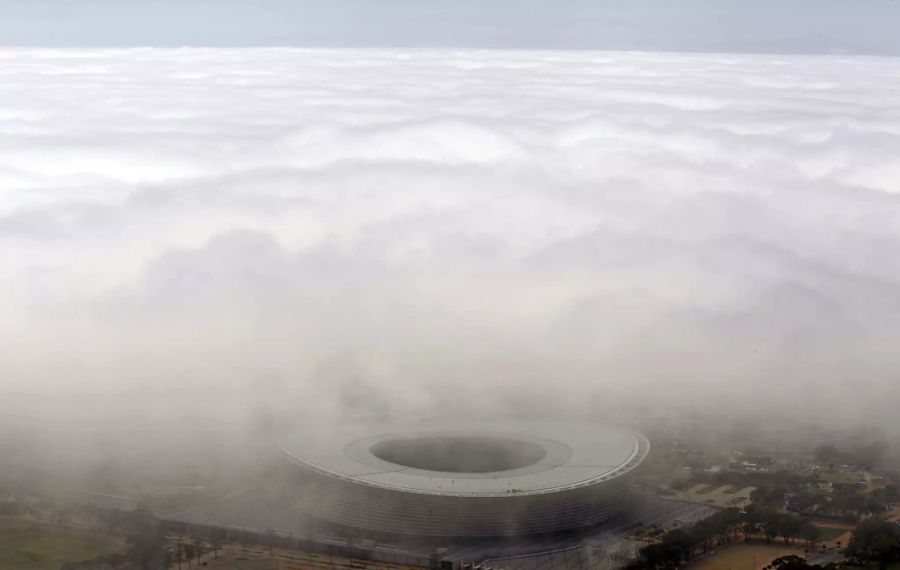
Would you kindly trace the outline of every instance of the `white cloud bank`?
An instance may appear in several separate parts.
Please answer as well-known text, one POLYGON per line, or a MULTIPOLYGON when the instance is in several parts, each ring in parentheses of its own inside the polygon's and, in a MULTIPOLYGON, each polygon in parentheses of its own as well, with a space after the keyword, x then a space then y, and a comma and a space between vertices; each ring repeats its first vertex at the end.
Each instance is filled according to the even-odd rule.
POLYGON ((333 393, 364 384, 389 394, 396 410, 424 401, 473 402, 511 396, 516 406, 601 407, 625 392, 651 401, 768 407, 850 417, 890 414, 900 398, 900 61, 883 58, 446 51, 254 50, 5 50, 0 51, 0 385, 7 395, 112 393, 147 400, 193 389, 248 405, 250 397, 329 407, 333 393))

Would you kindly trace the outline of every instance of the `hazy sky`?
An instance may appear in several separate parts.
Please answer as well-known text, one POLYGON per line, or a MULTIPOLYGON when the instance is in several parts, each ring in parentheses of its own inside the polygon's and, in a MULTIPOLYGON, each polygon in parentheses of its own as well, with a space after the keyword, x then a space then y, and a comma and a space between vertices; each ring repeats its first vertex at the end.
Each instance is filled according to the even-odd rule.
POLYGON ((184 410, 170 396, 217 411, 275 406, 321 414, 350 394, 370 402, 382 397, 403 414, 431 405, 586 411, 629 402, 769 411, 785 411, 790 417, 861 418, 898 425, 900 294, 900 64, 897 58, 461 50, 193 49, 169 50, 0 50, 0 381, 0 402, 11 393, 44 404, 48 397, 88 399, 94 411, 100 394, 147 409, 184 410))
POLYGON ((744 52, 900 54, 900 2, 893 0, 573 0, 550 2, 543 0, 11 0, 0 0, 0 43, 10 45, 90 46, 105 45, 240 45, 484 47, 626 49, 744 52))

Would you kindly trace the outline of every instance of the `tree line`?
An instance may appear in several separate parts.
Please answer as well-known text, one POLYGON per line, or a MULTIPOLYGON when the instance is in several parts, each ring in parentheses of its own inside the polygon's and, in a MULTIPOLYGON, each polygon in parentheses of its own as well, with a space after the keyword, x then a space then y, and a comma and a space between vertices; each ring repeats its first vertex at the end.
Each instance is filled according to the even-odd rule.
POLYGON ((876 568, 883 569, 894 563, 900 562, 900 526, 895 523, 874 519, 870 519, 862 523, 854 532, 851 540, 845 551, 846 561, 835 563, 831 563, 825 566, 810 564, 804 559, 795 555, 784 556, 775 560, 763 570, 832 570, 868 568, 876 568))
POLYGON ((798 516, 752 505, 743 511, 733 508, 723 510, 688 527, 672 530, 663 535, 659 542, 647 546, 641 550, 638 558, 628 566, 630 570, 658 570, 675 568, 724 544, 759 537, 771 543, 780 538, 787 545, 799 540, 803 541, 811 548, 821 539, 821 530, 798 516))

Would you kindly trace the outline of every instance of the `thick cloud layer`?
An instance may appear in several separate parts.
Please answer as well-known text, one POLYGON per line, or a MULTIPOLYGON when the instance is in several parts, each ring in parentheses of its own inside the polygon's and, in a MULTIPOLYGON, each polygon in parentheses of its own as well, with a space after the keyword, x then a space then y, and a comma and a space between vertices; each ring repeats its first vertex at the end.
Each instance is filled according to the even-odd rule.
POLYGON ((900 397, 900 157, 900 59, 881 58, 445 51, 255 50, 11 50, 0 51, 0 318, 0 384, 8 395, 119 396, 146 403, 188 393, 191 407, 249 408, 262 402, 321 411, 383 404, 399 414, 423 405, 589 411, 633 403, 769 409, 825 417, 889 417, 900 397))

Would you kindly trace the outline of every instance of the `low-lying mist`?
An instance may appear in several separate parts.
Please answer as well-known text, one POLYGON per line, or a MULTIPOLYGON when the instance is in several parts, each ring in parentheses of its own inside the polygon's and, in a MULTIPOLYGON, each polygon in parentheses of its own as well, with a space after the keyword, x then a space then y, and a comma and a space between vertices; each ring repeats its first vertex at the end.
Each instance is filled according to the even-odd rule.
POLYGON ((45 475, 85 461, 88 479, 128 457, 131 470, 164 471, 173 463, 220 474, 294 423, 319 426, 365 416, 412 418, 434 415, 575 415, 616 422, 715 422, 717 434, 772 424, 872 425, 891 433, 898 429, 900 296, 900 59, 884 58, 521 52, 249 49, 113 50, 0 50, 0 349, 4 441, 20 466, 33 459, 45 475))

